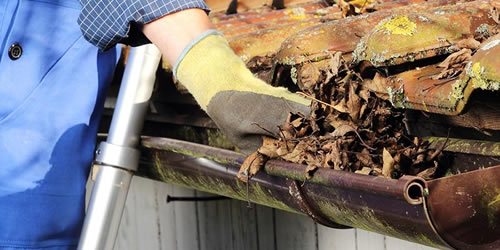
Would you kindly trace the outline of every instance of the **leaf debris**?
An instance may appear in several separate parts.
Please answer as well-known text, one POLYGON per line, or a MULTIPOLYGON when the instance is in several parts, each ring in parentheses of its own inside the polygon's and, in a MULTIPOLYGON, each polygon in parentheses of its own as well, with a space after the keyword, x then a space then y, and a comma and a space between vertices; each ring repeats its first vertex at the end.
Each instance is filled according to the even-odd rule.
MULTIPOLYGON (((443 153, 439 152, 434 156, 435 151, 428 148, 429 144, 409 135, 406 130, 403 122, 404 114, 402 110, 393 107, 383 92, 380 76, 376 76, 369 86, 362 85, 363 79, 343 59, 339 52, 331 56, 330 67, 326 72, 321 72, 324 76, 321 81, 303 86, 302 94, 312 100, 310 116, 290 113, 285 123, 281 125, 279 139, 266 138, 261 148, 255 153, 249 156, 241 171, 244 181, 246 176, 254 174, 256 170, 262 168, 252 164, 265 164, 264 159, 270 159, 274 158, 305 165, 304 172, 306 178, 311 178, 316 170, 320 168, 327 168, 363 174, 396 178, 409 174, 413 175, 432 176, 433 171, 426 169, 437 168, 443 153)), ((446 66, 454 63, 451 58, 446 66)))

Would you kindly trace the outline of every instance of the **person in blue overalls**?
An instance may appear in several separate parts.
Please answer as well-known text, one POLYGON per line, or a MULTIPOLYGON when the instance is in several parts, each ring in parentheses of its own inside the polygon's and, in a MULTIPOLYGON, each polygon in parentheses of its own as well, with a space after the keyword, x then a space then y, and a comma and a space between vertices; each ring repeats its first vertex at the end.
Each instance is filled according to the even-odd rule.
POLYGON ((74 249, 78 243, 84 215, 85 185, 92 160, 98 124, 103 106, 107 86, 112 76, 117 59, 115 43, 122 42, 138 45, 151 41, 159 47, 165 57, 174 66, 174 74, 190 91, 204 109, 227 135, 246 153, 256 149, 260 141, 260 135, 266 132, 253 124, 267 127, 269 131, 277 131, 277 126, 283 122, 290 111, 309 112, 308 101, 281 88, 274 88, 255 78, 229 47, 225 39, 214 30, 207 16, 208 8, 202 0, 79 0, 0 0, 0 7, 0 238, 0 249, 74 249))

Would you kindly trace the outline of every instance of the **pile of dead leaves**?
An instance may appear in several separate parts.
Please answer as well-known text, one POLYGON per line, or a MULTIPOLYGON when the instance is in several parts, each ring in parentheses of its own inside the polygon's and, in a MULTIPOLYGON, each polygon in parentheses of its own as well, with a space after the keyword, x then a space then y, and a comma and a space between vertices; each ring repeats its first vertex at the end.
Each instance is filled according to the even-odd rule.
POLYGON ((439 164, 442 155, 441 150, 430 150, 427 143, 418 138, 409 136, 405 127, 403 111, 393 107, 390 102, 382 99, 361 84, 362 78, 351 69, 339 54, 331 56, 333 61, 329 71, 324 73, 324 79, 321 83, 302 90, 304 95, 314 100, 311 107, 313 112, 307 117, 302 114, 290 114, 286 122, 280 128, 280 134, 275 136, 279 139, 264 138, 262 147, 246 159, 238 175, 241 180, 246 181, 260 169, 268 159, 276 158, 300 164, 306 165, 305 174, 309 179, 317 168, 327 168, 390 178, 398 178, 404 175, 416 175, 427 179, 432 177, 439 164))
MULTIPOLYGON (((326 168, 397 179, 404 175, 413 175, 432 180, 439 166, 443 166, 444 157, 442 152, 445 144, 439 149, 430 149, 427 142, 409 135, 405 126, 404 110, 397 109, 391 103, 383 84, 376 84, 383 79, 378 72, 371 81, 363 81, 362 77, 353 70, 354 66, 344 61, 340 52, 332 55, 327 72, 322 72, 321 80, 302 78, 301 94, 313 100, 311 114, 290 114, 286 122, 280 128, 280 133, 276 139, 264 137, 262 146, 245 160, 238 174, 239 179, 246 181, 258 172, 268 159, 280 159, 305 165, 305 176, 309 179, 318 168, 326 168)), ((498 26, 485 26, 477 30, 475 34, 465 38, 455 45, 458 50, 436 66, 443 69, 439 74, 430 76, 434 79, 456 79, 462 73, 481 43, 492 36, 498 36, 499 30, 498 26)), ((492 15, 498 24, 499 15, 496 9, 492 9, 492 15)))

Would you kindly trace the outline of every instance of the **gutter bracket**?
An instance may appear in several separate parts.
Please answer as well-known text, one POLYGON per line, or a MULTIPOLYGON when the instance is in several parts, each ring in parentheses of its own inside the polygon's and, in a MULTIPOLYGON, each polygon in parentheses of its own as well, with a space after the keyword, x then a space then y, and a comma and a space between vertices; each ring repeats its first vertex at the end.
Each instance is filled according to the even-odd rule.
POLYGON ((302 212, 310 217, 315 222, 324 226, 333 228, 342 229, 348 229, 353 227, 351 227, 339 224, 329 219, 325 216, 319 211, 315 208, 309 204, 307 195, 303 192, 301 186, 297 180, 292 180, 287 178, 287 184, 289 188, 289 192, 291 196, 295 198, 294 200, 302 212))

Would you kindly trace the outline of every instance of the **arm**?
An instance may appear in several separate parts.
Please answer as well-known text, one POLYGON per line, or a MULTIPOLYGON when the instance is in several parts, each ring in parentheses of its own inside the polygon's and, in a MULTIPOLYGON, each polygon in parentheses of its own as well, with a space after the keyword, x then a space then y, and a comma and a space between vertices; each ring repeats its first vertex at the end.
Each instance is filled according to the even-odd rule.
POLYGON ((171 65, 174 65, 177 59, 185 47, 199 35, 208 30, 215 29, 204 11, 200 9, 188 9, 182 11, 170 14, 144 25, 143 32, 160 50, 162 54, 171 65))
POLYGON ((261 135, 274 136, 279 134, 278 126, 283 124, 290 112, 300 112, 308 116, 310 101, 291 93, 284 88, 272 87, 254 76, 248 69, 242 60, 233 52, 225 38, 212 28, 210 21, 204 12, 198 9, 190 9, 167 15, 144 26, 143 32, 160 50, 173 67, 173 72, 176 78, 184 85, 197 101, 201 108, 205 110, 227 137, 235 143, 245 153, 250 153, 256 150, 261 144, 261 135))
MULTIPOLYGON (((119 42, 136 46, 149 43, 148 39, 141 32, 143 26, 166 15, 175 16, 174 13, 191 9, 199 9, 200 12, 209 12, 209 7, 205 4, 203 0, 106 0, 79 0, 82 6, 78 22, 84 37, 91 43, 103 50, 107 50, 119 42)), ((192 22, 188 20, 185 25, 192 22)))
MULTIPOLYGON (((308 116, 310 111, 309 107, 310 101, 297 95, 293 94, 284 88, 273 87, 253 76, 244 63, 232 50, 224 37, 214 29, 209 19, 203 9, 197 8, 189 8, 178 11, 170 12, 143 23, 142 33, 158 47, 170 64, 174 65, 173 72, 177 80, 182 83, 228 138, 240 147, 241 151, 248 154, 256 150, 261 144, 261 135, 275 136, 279 134, 278 126, 284 123, 290 112, 300 112, 308 116)), ((94 37, 90 42, 105 40, 105 43, 95 43, 103 48, 102 44, 112 44, 114 40, 108 35, 94 37)), ((105 26, 100 32, 107 34, 116 34, 105 26)), ((130 18, 118 18, 125 21, 130 18)), ((119 20, 110 20, 119 24, 119 20)), ((178 1, 164 0, 173 3, 178 1)), ((134 18, 132 22, 140 22, 134 18)), ((109 2, 117 1, 121 0, 109 0, 109 2)), ((154 0, 141 0, 150 2, 154 0)), ((85 32, 84 25, 81 29, 85 32)))

